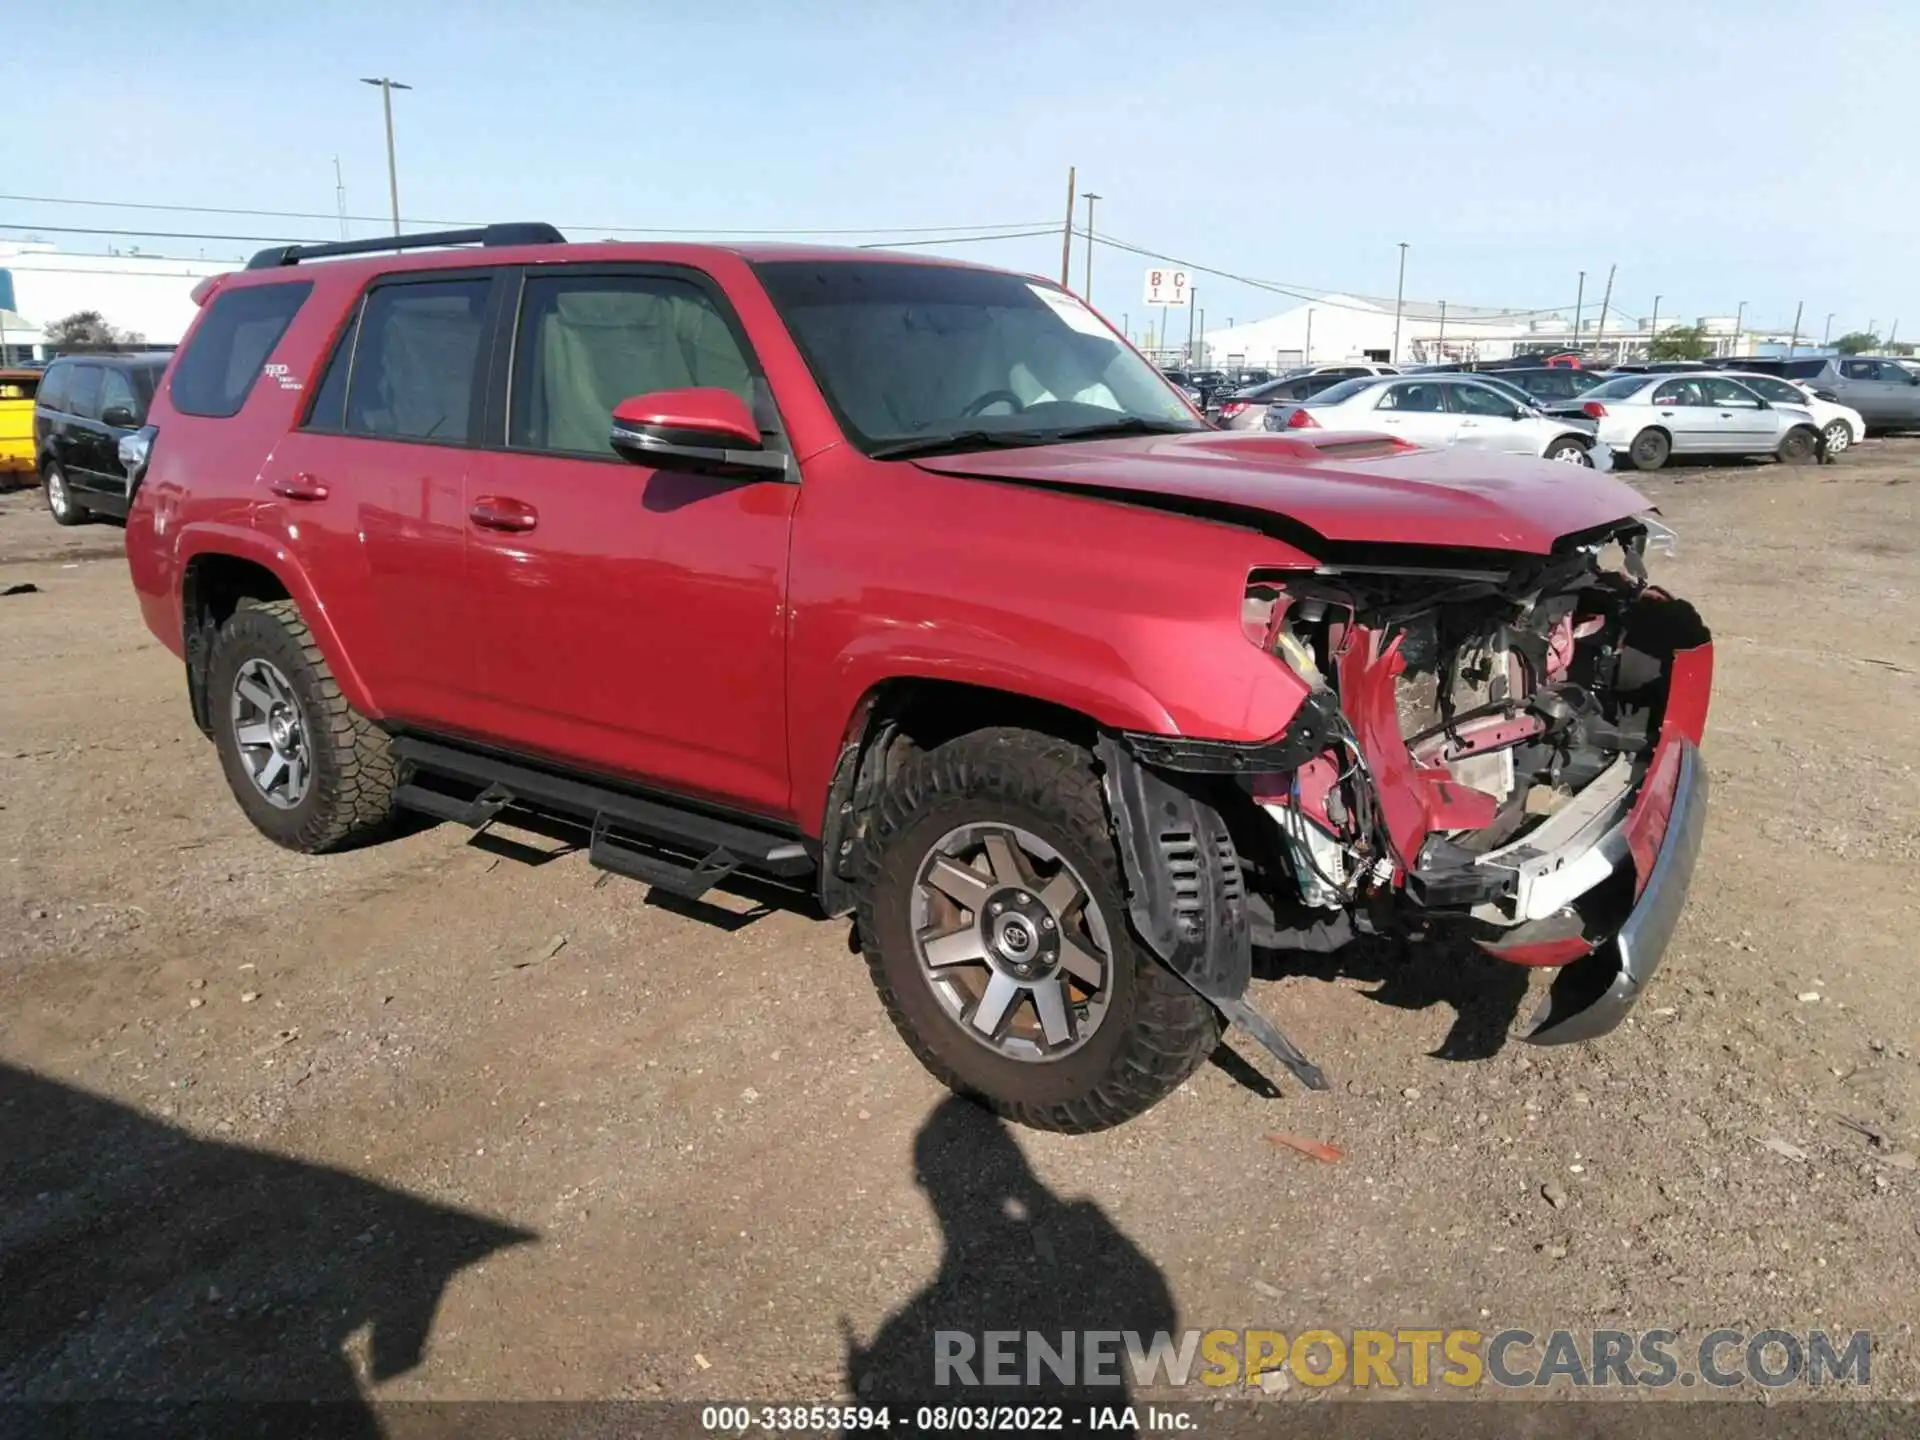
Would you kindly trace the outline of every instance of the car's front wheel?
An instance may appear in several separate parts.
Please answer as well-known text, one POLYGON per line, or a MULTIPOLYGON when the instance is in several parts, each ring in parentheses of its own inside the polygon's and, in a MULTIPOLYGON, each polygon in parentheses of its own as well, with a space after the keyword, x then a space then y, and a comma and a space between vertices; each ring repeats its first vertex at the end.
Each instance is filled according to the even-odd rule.
POLYGON ((308 854, 340 849, 381 837, 392 821, 396 771, 387 736, 350 707, 293 602, 245 603, 217 631, 208 669, 208 709, 216 745, 230 789, 255 826, 275 843, 308 854))
POLYGON ((1561 437, 1548 446, 1543 458, 1553 461, 1593 468, 1594 463, 1588 446, 1580 441, 1571 437, 1561 437))
POLYGON ((1850 448, 1855 438, 1850 425, 1844 420, 1834 420, 1823 429, 1828 456, 1836 456, 1850 448))
POLYGON ((92 518, 91 513, 75 499, 71 488, 61 466, 51 462, 46 465, 43 476, 43 488, 48 509, 55 521, 62 526, 71 526, 86 523, 92 518))
POLYGON ((966 735, 910 760, 881 801, 869 827, 858 927, 874 984, 895 1027, 928 1070, 949 1087, 1022 1124, 1083 1133, 1108 1128, 1140 1114, 1179 1086, 1205 1059, 1219 1039, 1219 1019, 1212 1006, 1147 952, 1128 929, 1122 877, 1091 756, 1082 747, 1034 732, 1001 728, 966 735))

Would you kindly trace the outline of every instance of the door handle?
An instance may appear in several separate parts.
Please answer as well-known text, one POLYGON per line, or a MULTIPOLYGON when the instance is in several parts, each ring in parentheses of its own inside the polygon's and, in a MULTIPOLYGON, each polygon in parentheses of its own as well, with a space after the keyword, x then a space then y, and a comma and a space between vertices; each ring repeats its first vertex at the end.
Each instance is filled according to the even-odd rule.
POLYGON ((537 512, 532 506, 511 497, 481 496, 469 510, 470 521, 479 528, 514 533, 523 533, 533 530, 537 524, 537 512))
POLYGON ((1481 422, 1469 419, 1459 422, 1461 428, 1479 428, 1481 422))
POLYGON ((269 489, 275 494, 286 499, 300 501, 318 501, 326 499, 329 493, 328 486, 316 476, 306 472, 296 472, 290 475, 276 478, 270 482, 269 489))
POLYGON ((1664 409, 1659 412, 1663 417, 1670 418, 1674 415, 1674 411, 1664 409))

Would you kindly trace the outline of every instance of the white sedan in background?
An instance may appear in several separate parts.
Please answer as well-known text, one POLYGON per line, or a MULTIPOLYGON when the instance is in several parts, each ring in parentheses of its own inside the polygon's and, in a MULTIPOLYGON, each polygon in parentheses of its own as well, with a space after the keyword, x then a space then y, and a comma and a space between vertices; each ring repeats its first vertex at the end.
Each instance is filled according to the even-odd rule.
POLYGON ((1797 381, 1761 374, 1730 370, 1723 373, 1773 404, 1795 406, 1807 409, 1825 440, 1829 456, 1840 454, 1865 436, 1865 421, 1859 411, 1831 400, 1823 399, 1809 387, 1797 381))
POLYGON ((1811 412, 1802 405, 1774 404, 1728 375, 1708 372, 1630 373, 1604 382, 1552 408, 1551 414, 1568 417, 1584 415, 1597 423, 1599 439, 1613 449, 1625 452, 1634 468, 1645 471, 1659 470, 1672 456, 1767 455, 1788 463, 1806 463, 1818 457, 1822 437, 1811 412))
POLYGON ((1424 446, 1461 448, 1535 457, 1591 467, 1612 468, 1608 448, 1596 443, 1594 424, 1583 417, 1548 416, 1500 389, 1467 376, 1429 376, 1372 376, 1350 379, 1298 403, 1271 403, 1264 416, 1264 429, 1281 431, 1314 428, 1373 431, 1393 435, 1424 446))

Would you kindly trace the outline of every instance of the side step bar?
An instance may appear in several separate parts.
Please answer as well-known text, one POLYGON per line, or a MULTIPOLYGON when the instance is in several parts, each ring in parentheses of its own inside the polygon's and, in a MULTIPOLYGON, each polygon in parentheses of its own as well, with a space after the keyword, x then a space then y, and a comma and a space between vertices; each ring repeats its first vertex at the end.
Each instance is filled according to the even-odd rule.
POLYGON ((410 736, 395 740, 393 751, 402 764, 402 784, 395 792, 396 803, 439 819, 480 829, 513 806, 559 816, 589 828, 588 858, 593 865, 694 900, 738 870, 786 878, 806 877, 814 871, 814 859, 804 843, 792 836, 580 779, 410 736), (419 783, 422 775, 478 790, 470 799, 419 783), (701 857, 695 860, 654 850, 660 845, 701 857))

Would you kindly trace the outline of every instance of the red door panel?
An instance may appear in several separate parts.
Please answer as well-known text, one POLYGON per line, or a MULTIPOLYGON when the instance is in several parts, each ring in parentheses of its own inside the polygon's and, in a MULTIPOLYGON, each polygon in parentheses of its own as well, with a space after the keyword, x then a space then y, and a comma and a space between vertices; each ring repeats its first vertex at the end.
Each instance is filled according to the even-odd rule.
POLYGON ((481 738, 776 816, 789 811, 783 680, 785 581, 788 535, 799 487, 780 481, 730 481, 642 469, 620 461, 495 452, 471 454, 467 482, 468 621, 477 644, 478 698, 464 707, 469 729, 481 738))

